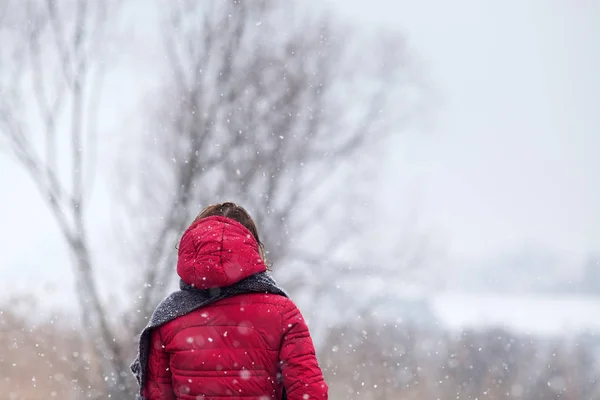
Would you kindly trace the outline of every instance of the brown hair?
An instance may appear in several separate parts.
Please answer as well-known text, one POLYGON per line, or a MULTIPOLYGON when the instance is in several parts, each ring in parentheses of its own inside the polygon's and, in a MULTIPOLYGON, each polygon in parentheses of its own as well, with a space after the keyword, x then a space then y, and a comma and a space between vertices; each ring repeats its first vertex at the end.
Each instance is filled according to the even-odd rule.
POLYGON ((258 249, 262 259, 266 262, 264 246, 259 237, 258 230, 255 223, 246 210, 242 207, 232 202, 223 202, 225 203, 210 205, 203 209, 194 220, 195 223, 198 220, 212 216, 220 216, 232 219, 236 221, 248 229, 258 243, 258 249))

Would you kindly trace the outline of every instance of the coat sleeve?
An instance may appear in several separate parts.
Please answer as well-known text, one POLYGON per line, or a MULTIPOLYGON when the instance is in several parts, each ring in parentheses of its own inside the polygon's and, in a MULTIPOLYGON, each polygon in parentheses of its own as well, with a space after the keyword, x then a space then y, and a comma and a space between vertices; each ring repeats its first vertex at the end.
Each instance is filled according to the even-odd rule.
POLYGON ((284 386, 288 400, 328 400, 328 387, 324 379, 323 374, 318 364, 313 343, 307 326, 299 310, 292 301, 287 301, 283 311, 283 337, 280 351, 281 371, 284 386))
POLYGON ((148 360, 145 383, 143 390, 144 397, 148 400, 175 400, 175 395, 172 384, 171 372, 169 366, 169 355, 165 350, 165 346, 159 329, 154 329, 151 334, 151 342, 148 360))

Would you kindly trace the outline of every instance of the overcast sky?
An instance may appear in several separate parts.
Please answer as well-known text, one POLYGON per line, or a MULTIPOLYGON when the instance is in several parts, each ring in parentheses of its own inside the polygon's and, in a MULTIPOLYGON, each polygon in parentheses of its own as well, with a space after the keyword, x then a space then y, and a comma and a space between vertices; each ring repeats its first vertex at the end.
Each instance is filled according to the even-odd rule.
MULTIPOLYGON (((374 0, 366 1, 353 0, 340 2, 330 0, 336 4, 346 4, 343 13, 354 20, 404 29, 414 50, 418 52, 440 98, 432 133, 424 137, 409 139, 409 150, 400 149, 405 143, 399 140, 398 148, 390 148, 390 168, 398 164, 412 171, 413 187, 422 211, 453 252, 468 256, 490 254, 526 245, 542 247, 577 255, 600 247, 600 46, 600 1, 519 0, 497 1, 460 0, 455 1, 423 0, 418 2, 374 0), (404 156, 407 151, 413 154, 399 163, 394 160, 394 152, 404 156)), ((393 192, 395 186, 389 185, 386 190, 393 192)), ((390 179, 398 174, 391 170, 390 179)))
MULTIPOLYGON (((427 132, 398 137, 389 148, 380 181, 381 190, 373 192, 382 209, 396 207, 394 199, 404 198, 407 208, 416 209, 434 236, 447 248, 449 257, 454 259, 486 257, 523 246, 539 246, 577 257, 600 247, 600 53, 600 0, 508 0, 498 1, 454 0, 393 1, 389 0, 329 0, 338 16, 366 26, 383 26, 404 31, 436 94, 436 105, 427 132)), ((54 221, 26 175, 3 154, 0 158, 0 242, 1 246, 0 267, 5 287, 16 288, 35 282, 36 287, 52 276, 69 279, 69 260, 54 221)), ((112 208, 100 183, 95 191, 94 208, 89 221, 92 234, 103 241, 107 240, 107 216, 112 208)), ((108 107, 133 108, 123 91, 109 83, 108 107)), ((142 67, 136 74, 141 82, 146 78, 142 67)))

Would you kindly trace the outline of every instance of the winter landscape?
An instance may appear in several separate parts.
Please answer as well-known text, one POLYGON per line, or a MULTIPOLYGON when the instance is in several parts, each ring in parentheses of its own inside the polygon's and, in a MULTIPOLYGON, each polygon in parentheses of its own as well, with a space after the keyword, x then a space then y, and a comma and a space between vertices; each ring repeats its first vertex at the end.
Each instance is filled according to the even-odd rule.
POLYGON ((414 2, 383 0, 310 1, 240 0, 0 0, 0 389, 0 399, 133 399, 138 388, 129 367, 137 352, 136 341, 158 303, 180 286, 176 270, 180 237, 205 206, 230 200, 244 206, 256 221, 273 278, 289 293, 308 323, 331 399, 368 400, 600 400, 600 74, 600 2, 429 0, 414 2))

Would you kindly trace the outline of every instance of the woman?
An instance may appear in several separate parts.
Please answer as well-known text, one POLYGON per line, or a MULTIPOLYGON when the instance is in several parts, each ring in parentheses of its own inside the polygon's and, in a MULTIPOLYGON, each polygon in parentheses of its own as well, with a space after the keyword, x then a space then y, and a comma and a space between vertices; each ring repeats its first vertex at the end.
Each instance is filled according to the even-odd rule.
POLYGON ((181 237, 177 270, 181 280, 181 290, 172 294, 157 307, 148 325, 141 334, 138 358, 131 366, 140 386, 139 399, 153 400, 182 399, 222 400, 227 399, 262 400, 289 400, 328 399, 328 389, 316 359, 314 348, 307 326, 296 306, 268 275, 264 257, 264 250, 253 220, 243 208, 232 203, 222 203, 205 208, 181 237))

